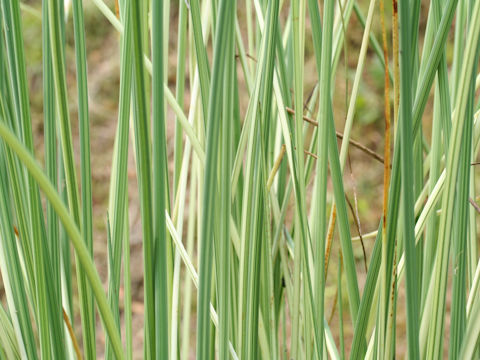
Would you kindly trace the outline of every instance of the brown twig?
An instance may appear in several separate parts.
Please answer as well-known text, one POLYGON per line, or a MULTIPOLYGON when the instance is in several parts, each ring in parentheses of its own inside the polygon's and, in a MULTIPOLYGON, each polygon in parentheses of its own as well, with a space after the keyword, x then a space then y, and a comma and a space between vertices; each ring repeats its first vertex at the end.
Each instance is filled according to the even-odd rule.
POLYGON ((65 309, 62 309, 63 313, 63 317, 65 324, 66 325, 72 342, 78 360, 82 359, 82 356, 79 345, 76 338, 70 321, 65 309))
POLYGON ((251 55, 247 53, 246 52, 246 57, 249 58, 255 62, 257 62, 257 59, 251 55))
POLYGON ((318 84, 318 81, 312 88, 306 99, 305 98, 303 110, 305 111, 306 110, 310 111, 310 109, 308 109, 308 104, 309 104, 312 97, 315 89, 318 84))
POLYGON ((328 227, 326 243, 325 264, 324 263, 325 269, 325 278, 326 278, 328 271, 329 260, 330 256, 333 237, 334 229, 335 229, 336 215, 336 206, 334 202, 332 209, 331 219, 328 227))
POLYGON ((310 155, 311 156, 315 159, 318 159, 318 156, 317 155, 310 152, 306 150, 304 150, 304 152, 306 155, 310 155))
POLYGON ((469 201, 470 203, 479 214, 480 214, 480 207, 470 196, 469 201))
POLYGON ((389 83, 390 79, 389 77, 388 46, 385 24, 384 7, 384 0, 380 0, 381 25, 382 29, 382 40, 385 63, 384 84, 385 82, 384 93, 384 106, 385 126, 384 135, 385 133, 384 154, 384 178, 383 201, 383 221, 382 225, 383 229, 383 236, 386 240, 387 217, 388 199, 389 192, 388 191, 390 183, 390 144, 391 140, 390 133, 390 128, 391 124, 390 117, 390 87, 389 83))
MULTIPOLYGON (((304 149, 304 151, 303 149, 305 155, 308 155, 314 158, 314 159, 318 159, 318 156, 315 154, 309 151, 304 149)), ((298 148, 294 147, 292 148, 296 150, 298 148)))
POLYGON ((394 117, 395 131, 396 129, 398 113, 400 98, 400 85, 399 62, 399 30, 398 9, 398 5, 397 0, 392 0, 392 6, 393 10, 392 15, 392 36, 393 56, 394 78, 394 117))
MULTIPOLYGON (((352 139, 349 139, 349 143, 353 146, 357 148, 378 161, 383 164, 385 162, 384 161, 383 157, 378 154, 373 150, 352 139)), ((315 120, 309 117, 304 115, 303 120, 310 124, 314 126, 318 126, 318 122, 315 120)), ((336 135, 339 139, 343 140, 344 136, 343 134, 337 131, 336 130, 336 135)), ((286 111, 290 114, 294 114, 294 110, 288 107, 286 107, 286 111)))
MULTIPOLYGON (((354 199, 354 205, 355 215, 358 224, 357 229, 360 235, 362 233, 360 217, 358 207, 358 201, 356 187, 356 183, 355 178, 353 174, 351 159, 350 154, 348 154, 348 163, 350 172, 350 176, 352 181, 352 187, 354 199)), ((363 236, 359 235, 360 240, 363 242, 363 236)))
POLYGON ((119 4, 118 0, 115 0, 115 10, 117 19, 120 19, 120 13, 119 4))
POLYGON ((359 236, 363 252, 365 270, 368 274, 367 260, 365 247, 363 241, 363 237, 362 237, 359 223, 359 219, 357 217, 353 206, 351 202, 347 196, 345 194, 345 198, 354 218, 354 222, 356 226, 359 236))

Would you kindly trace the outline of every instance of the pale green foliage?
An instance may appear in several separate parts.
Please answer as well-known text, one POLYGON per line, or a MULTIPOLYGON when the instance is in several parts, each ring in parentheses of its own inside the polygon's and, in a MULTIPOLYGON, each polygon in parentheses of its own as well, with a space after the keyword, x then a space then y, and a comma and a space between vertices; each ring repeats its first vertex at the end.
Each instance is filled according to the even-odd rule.
MULTIPOLYGON (((358 282, 364 266, 355 257, 358 207, 356 199, 350 216, 344 172, 358 103, 365 96, 366 62, 372 58, 385 68, 384 52, 372 30, 378 18, 378 1, 332 0, 178 0, 119 0, 117 14, 102 0, 92 2, 119 34, 120 72, 118 112, 111 170, 107 223, 108 279, 104 288, 93 259, 93 219, 90 130, 86 40, 83 1, 72 0, 72 15, 65 17, 63 1, 43 0, 41 10, 14 0, 0 0, 0 270, 5 296, 0 305, 0 358, 75 358, 79 350, 84 358, 133 358, 133 349, 142 348, 147 359, 215 359, 393 358, 398 354, 412 359, 477 358, 480 353, 480 268, 475 206, 476 195, 474 163, 480 147, 480 117, 479 108, 480 0, 437 0, 428 2, 428 14, 418 0, 399 1, 399 54, 388 41, 389 59, 399 57, 398 78, 391 64, 387 75, 400 101, 394 104, 392 133, 392 169, 385 217, 377 218, 378 230, 363 238, 368 253, 366 282, 358 282), (21 11, 42 19, 43 131, 45 171, 35 157, 29 94, 21 11), (132 324, 129 208, 140 208, 143 252, 144 312, 144 343, 136 344, 132 324), (75 49, 76 98, 67 92, 66 34, 72 30, 75 49), (127 175, 129 149, 134 149, 139 203, 128 204, 129 179, 127 175), (364 32, 359 50, 345 44, 353 30, 353 10, 364 32), (70 113, 75 106, 78 112, 80 155, 76 158, 70 113), (353 72, 353 86, 340 93, 337 76, 347 77, 353 72), (337 301, 338 323, 329 323, 327 304, 337 301), (99 349, 96 309, 105 334, 105 349, 99 349), (315 74, 305 74, 308 50, 313 49, 315 74), (166 139, 167 121, 174 121, 175 139, 166 139), (74 319, 79 312, 81 321, 73 323, 73 339, 64 319, 74 319), (176 47, 168 46, 173 26, 178 26, 176 47), (307 96, 306 76, 316 79, 311 96, 307 96), (406 316, 406 329, 395 326, 397 316, 406 316), (77 266, 74 275, 69 254, 73 246, 77 266), (338 96, 346 103, 345 114, 335 104, 338 96), (167 85, 168 74, 176 74, 175 88, 167 85), (337 273, 328 272, 329 259, 337 265, 337 273), (399 341, 406 341, 406 354, 399 354, 399 341), (335 130, 344 133, 340 151, 335 130), (429 99, 433 100, 432 114, 425 114, 429 99), (351 69, 351 52, 355 54, 356 70, 351 69), (336 292, 336 299, 327 290, 327 281, 336 292), (178 8, 178 22, 169 18, 178 8), (196 315, 196 332, 189 325, 196 315), (455 16, 454 38, 449 36, 455 16), (453 61, 445 53, 453 47, 453 61), (119 304, 121 286, 125 304, 119 304), (73 279, 77 282, 78 292, 72 290, 73 279), (349 343, 344 335, 353 332, 349 343), (172 53, 177 60, 172 70, 172 53), (366 18, 361 10, 368 5, 366 18)), ((387 18, 397 6, 387 6, 387 18)))

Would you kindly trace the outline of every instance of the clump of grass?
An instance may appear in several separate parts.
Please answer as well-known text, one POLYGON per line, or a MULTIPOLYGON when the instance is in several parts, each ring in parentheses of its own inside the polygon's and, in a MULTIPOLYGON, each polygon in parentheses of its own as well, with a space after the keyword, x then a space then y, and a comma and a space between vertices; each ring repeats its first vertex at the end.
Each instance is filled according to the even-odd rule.
POLYGON ((120 34, 120 78, 117 122, 113 154, 107 219, 108 279, 104 289, 93 260, 92 179, 87 64, 82 0, 72 0, 77 100, 67 93, 65 50, 66 18, 63 1, 43 0, 41 10, 14 0, 0 0, 0 245, 0 268, 6 299, 0 306, 0 358, 95 358, 104 351, 105 358, 133 358, 133 347, 130 266, 130 234, 127 165, 130 140, 134 151, 142 229, 144 292, 144 358, 185 359, 195 352, 197 359, 316 358, 396 358, 398 339, 405 337, 404 330, 396 327, 398 308, 406 307, 406 355, 411 359, 473 358, 479 355, 480 315, 480 266, 478 250, 475 175, 472 167, 480 146, 479 100, 480 2, 464 0, 429 1, 428 14, 421 11, 420 2, 380 1, 380 15, 375 0, 370 0, 366 18, 356 0, 295 1, 251 0, 130 1, 119 0, 114 11, 101 0, 92 1, 120 34), (376 237, 370 252, 365 285, 360 285, 351 230, 361 228, 353 205, 354 219, 349 218, 343 174, 350 143, 384 163, 383 212, 378 219, 378 230, 363 237, 376 237), (369 46, 385 69, 385 142, 383 158, 350 138, 369 46), (44 169, 35 159, 21 11, 42 15, 44 169), (353 9, 364 31, 352 87, 346 86, 347 109, 343 129, 336 129, 334 119, 340 120, 331 100, 340 95, 335 88, 338 63, 350 32, 353 9), (337 279, 332 280, 338 296, 338 325, 332 326, 326 304, 331 302, 326 285, 332 242, 339 240, 337 279), (305 95, 305 42, 313 43, 316 71, 317 83, 310 97, 305 95), (78 104, 80 156, 79 182, 70 116, 72 103, 78 104), (166 121, 174 121, 173 172, 168 168, 166 121), (423 130, 427 100, 434 99, 431 134, 423 130), (75 254, 78 308, 73 306, 71 244, 75 254), (105 350, 97 342, 95 309, 99 313, 105 335, 105 350), (169 31, 175 24, 179 27, 176 48, 168 47, 169 31), (371 29, 379 14, 382 27, 382 46, 371 29), (175 92, 167 85, 168 72, 176 72, 175 92), (178 23, 170 23, 171 8, 178 8, 178 23), (453 45, 453 62, 447 62, 446 46, 453 45), (353 328, 353 339, 346 344, 345 327, 353 328), (171 70, 168 59, 172 51, 179 59, 171 70), (196 314, 196 332, 190 333, 190 319, 196 314), (453 44, 448 36, 456 15, 453 44), (420 17, 426 16, 426 28, 420 28, 420 17), (399 302, 399 292, 405 292, 405 304, 399 302), (449 311, 446 305, 447 292, 452 298, 449 311), (393 113, 390 104, 390 85, 393 90, 393 113), (348 300, 348 308, 343 308, 342 293, 348 300), (336 142, 340 131, 342 140, 340 151, 336 142), (119 304, 123 280, 124 304, 119 304), (80 324, 72 322, 79 309, 80 324), (449 334, 448 345, 443 341, 446 330, 449 334), (390 35, 385 24, 393 24, 390 35))

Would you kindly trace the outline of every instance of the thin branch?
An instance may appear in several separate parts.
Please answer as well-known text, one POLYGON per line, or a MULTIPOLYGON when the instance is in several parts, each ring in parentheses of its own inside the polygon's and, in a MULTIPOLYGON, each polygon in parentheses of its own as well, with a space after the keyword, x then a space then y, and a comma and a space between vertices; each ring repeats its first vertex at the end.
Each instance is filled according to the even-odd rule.
POLYGON ((71 323, 67 314, 64 309, 62 309, 63 313, 63 318, 72 342, 76 355, 78 360, 82 360, 82 357, 79 345, 74 333, 71 323))
MULTIPOLYGON (((383 164, 384 162, 384 158, 378 154, 373 150, 352 139, 349 139, 349 143, 353 146, 357 148, 378 161, 383 164)), ((310 124, 314 126, 318 126, 318 122, 315 120, 309 117, 304 115, 303 120, 310 124)), ((344 136, 341 132, 336 131, 336 137, 343 140, 344 136)), ((294 114, 294 110, 288 107, 286 107, 286 111, 290 114, 294 114)))
POLYGON ((359 220, 356 215, 357 215, 351 202, 345 193, 345 198, 349 206, 353 216, 354 220, 360 239, 361 244, 362 246, 364 261, 365 270, 368 274, 367 260, 365 247, 363 241, 363 236, 362 238, 359 222, 359 220))
POLYGON ((479 214, 480 214, 480 207, 470 196, 469 201, 470 203, 479 214))

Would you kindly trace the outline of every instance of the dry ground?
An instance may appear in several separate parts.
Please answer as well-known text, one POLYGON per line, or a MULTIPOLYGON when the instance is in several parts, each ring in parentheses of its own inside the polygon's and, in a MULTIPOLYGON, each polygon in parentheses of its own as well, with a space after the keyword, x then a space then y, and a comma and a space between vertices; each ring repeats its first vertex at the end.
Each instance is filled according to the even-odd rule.
MULTIPOLYGON (((101 277, 105 282, 107 274, 106 222, 111 159, 116 126, 119 77, 119 36, 91 2, 85 1, 85 13, 88 59, 92 157, 94 233, 95 242, 94 249, 95 261, 101 277)), ((362 234, 376 229, 381 213, 381 199, 383 179, 383 165, 355 149, 351 148, 344 178, 347 195, 352 201, 356 198, 362 234)), ((374 54, 369 52, 361 85, 352 137, 379 153, 383 153, 383 71, 374 54)), ((130 220, 131 226, 131 258, 133 302, 134 349, 136 358, 142 358, 143 328, 143 287, 141 234, 134 161, 130 150, 129 173, 130 220)), ((40 162, 43 146, 41 55, 41 42, 38 35, 41 30, 40 20, 31 15, 23 14, 24 30, 30 91, 32 96, 32 107, 37 153, 40 162)), ((349 88, 352 82, 363 31, 357 19, 352 15, 347 38, 347 70, 343 56, 338 69, 335 86, 334 110, 337 129, 342 132, 346 106, 345 91, 347 78, 349 88)), ((76 92, 72 24, 70 19, 67 25, 67 60, 69 87, 75 146, 78 155, 78 130, 76 126, 76 92)), ((173 0, 171 12, 169 70, 168 85, 174 90, 175 82, 177 5, 173 0)), ((307 38, 306 50, 305 95, 313 88, 316 75, 311 39, 307 38)), ((327 309, 331 304, 335 294, 338 248, 334 245, 327 289, 327 309)), ((402 291, 399 300, 397 327, 398 337, 397 350, 399 356, 404 350, 405 312, 402 291)), ((366 277, 361 246, 355 242, 354 247, 356 258, 358 275, 362 288, 366 277)), ((173 149, 174 119, 173 114, 169 109, 167 130, 169 160, 173 163, 173 149)), ((348 349, 353 330, 348 315, 345 319, 345 343, 348 349)), ((98 350, 103 352, 103 334, 99 327, 98 336, 98 350)), ((373 245, 370 239, 364 243, 368 259, 373 245)), ((34 0, 27 2, 36 8, 40 7, 40 1, 34 0)), ((338 327, 336 315, 331 324, 334 331, 338 327)), ((429 124, 428 114, 432 112, 427 109, 424 123, 429 124)), ((348 300, 344 298, 344 309, 348 308, 348 300)), ((352 226, 352 234, 357 235, 357 228, 352 226)), ((192 335, 195 331, 195 325, 192 320, 192 335)), ((379 24, 374 24, 378 36, 379 24)), ((187 86, 186 103, 189 95, 187 86)))

